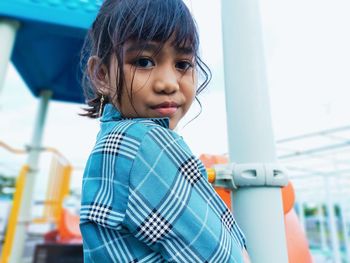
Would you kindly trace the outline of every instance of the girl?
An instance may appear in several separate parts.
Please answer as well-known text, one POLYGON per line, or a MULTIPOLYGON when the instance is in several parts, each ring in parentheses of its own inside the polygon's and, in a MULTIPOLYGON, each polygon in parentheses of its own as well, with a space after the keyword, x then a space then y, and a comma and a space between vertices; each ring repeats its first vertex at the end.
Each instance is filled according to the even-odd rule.
POLYGON ((186 113, 196 97, 208 84, 211 72, 198 56, 198 36, 195 23, 184 3, 180 0, 105 0, 87 36, 82 61, 85 66, 84 86, 89 107, 84 115, 95 118, 101 116, 101 127, 96 144, 88 160, 84 174, 82 189, 81 221, 80 225, 84 247, 84 262, 242 262, 245 251, 245 239, 228 208, 224 204, 207 181, 206 172, 202 164, 192 153, 181 137, 173 131, 179 121, 186 113), (196 83, 199 75, 205 77, 201 84, 196 83))

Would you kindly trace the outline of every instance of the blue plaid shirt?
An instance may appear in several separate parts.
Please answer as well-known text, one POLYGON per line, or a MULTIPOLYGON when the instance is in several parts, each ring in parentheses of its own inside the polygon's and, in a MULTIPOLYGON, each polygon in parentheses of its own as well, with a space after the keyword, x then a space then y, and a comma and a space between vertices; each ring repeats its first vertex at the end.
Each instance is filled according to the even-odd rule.
POLYGON ((208 182, 205 169, 202 164, 191 152, 181 137, 168 128, 168 119, 124 119, 112 105, 106 104, 101 121, 101 130, 97 137, 97 142, 88 160, 84 174, 82 189, 82 203, 80 215, 80 227, 83 238, 84 252, 84 262, 220 262, 243 262, 242 250, 245 246, 245 239, 232 214, 208 182))

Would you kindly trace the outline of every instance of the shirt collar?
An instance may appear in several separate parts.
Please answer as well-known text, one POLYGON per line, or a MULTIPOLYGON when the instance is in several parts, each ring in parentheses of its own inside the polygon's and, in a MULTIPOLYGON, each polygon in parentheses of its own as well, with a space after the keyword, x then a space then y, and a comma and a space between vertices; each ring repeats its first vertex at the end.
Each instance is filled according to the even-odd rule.
POLYGON ((148 120, 152 121, 157 124, 163 127, 168 128, 169 128, 169 118, 128 118, 122 117, 121 113, 111 104, 106 104, 104 107, 102 116, 101 117, 100 121, 102 122, 115 121, 131 119, 142 120, 148 120))

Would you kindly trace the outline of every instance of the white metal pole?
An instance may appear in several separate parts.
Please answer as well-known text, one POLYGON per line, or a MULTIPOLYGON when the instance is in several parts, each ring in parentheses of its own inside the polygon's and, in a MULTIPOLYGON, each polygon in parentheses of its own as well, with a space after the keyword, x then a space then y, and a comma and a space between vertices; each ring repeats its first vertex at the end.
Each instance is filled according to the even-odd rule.
MULTIPOLYGON (((272 128, 269 105, 269 101, 264 58, 264 53, 261 30, 258 0, 222 0, 222 19, 226 100, 228 128, 229 150, 230 161, 240 163, 276 163, 275 143, 272 128)), ((281 188, 263 185, 258 187, 240 187, 234 192, 233 201, 233 209, 237 220, 247 237, 247 246, 252 262, 257 263, 283 263, 288 261, 281 193, 281 188)))
POLYGON ((333 197, 331 191, 333 184, 333 178, 327 176, 325 177, 326 197, 327 209, 328 215, 328 219, 331 237, 332 250, 333 254, 333 262, 336 263, 341 263, 341 259, 339 243, 338 230, 335 213, 334 210, 334 204, 333 197))
POLYGON ((11 55, 15 40, 17 30, 19 26, 19 22, 12 20, 4 19, 0 19, 0 40, 1 38, 0 45, 0 95, 4 84, 8 64, 10 60, 11 55))
POLYGON ((322 203, 318 203, 317 209, 319 225, 320 227, 319 231, 320 230, 321 248, 323 252, 329 251, 328 250, 328 249, 325 230, 324 222, 325 224, 325 219, 323 211, 322 203))
POLYGON ((29 169, 30 169, 27 175, 23 192, 21 204, 20 206, 19 217, 17 222, 14 240, 15 240, 11 253, 9 263, 17 263, 22 262, 22 258, 25 244, 26 236, 26 231, 28 226, 31 222, 31 211, 33 199, 33 193, 35 182, 36 176, 38 172, 38 166, 39 158, 41 147, 41 143, 43 135, 44 126, 46 118, 49 102, 52 92, 48 90, 44 90, 41 94, 40 103, 32 140, 29 150, 28 161, 29 169))

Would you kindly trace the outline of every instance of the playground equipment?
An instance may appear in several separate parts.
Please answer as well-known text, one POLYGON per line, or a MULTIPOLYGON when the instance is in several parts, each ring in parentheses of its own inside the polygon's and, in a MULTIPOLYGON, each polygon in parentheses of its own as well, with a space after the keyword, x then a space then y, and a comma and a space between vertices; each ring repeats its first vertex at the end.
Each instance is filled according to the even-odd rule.
POLYGON ((14 43, 16 32, 18 28, 19 24, 18 22, 9 20, 5 20, 1 22, 0 23, 0 35, 2 40, 0 43, 0 50, 4 51, 3 52, 1 57, 0 55, 0 93, 1 95, 1 90, 3 85, 7 69, 8 64, 14 43))
MULTIPOLYGON (((199 158, 203 163, 207 170, 208 178, 209 183, 214 183, 216 174, 215 175, 215 171, 212 167, 216 164, 227 164, 228 162, 228 157, 226 156, 217 155, 201 154, 199 158)), ((231 193, 230 189, 225 188, 216 186, 215 189, 216 191, 229 208, 231 208, 232 207, 231 202, 231 193)))
POLYGON ((60 221, 63 208, 63 203, 64 199, 69 193, 69 189, 70 179, 72 168, 66 161, 62 162, 61 158, 56 158, 57 155, 54 155, 51 162, 51 166, 49 176, 49 180, 46 193, 46 197, 43 202, 44 208, 42 217, 34 219, 34 223, 40 223, 51 222, 57 225, 60 221))
POLYGON ((39 97, 44 89, 51 91, 52 95, 51 99, 62 101, 83 103, 84 99, 80 86, 78 72, 79 67, 80 51, 84 38, 87 29, 90 25, 101 2, 102 1, 88 0, 84 1, 78 0, 44 0, 40 1, 24 0, 13 0, 9 1, 0 1, 0 29, 5 28, 1 32, 0 57, 0 74, 5 74, 5 70, 10 58, 12 62, 34 96, 39 97), (33 61, 35 61, 35 67, 33 67, 33 61))
MULTIPOLYGON (((285 232, 287 241, 288 259, 288 263, 311 263, 312 261, 311 255, 309 249, 308 243, 301 225, 300 226, 299 220, 293 208, 295 201, 295 196, 293 187, 290 181, 281 191, 283 203, 283 208, 285 223, 285 232)), ((215 168, 217 164, 223 165, 228 162, 228 158, 223 156, 207 155, 201 155, 200 158, 203 163, 208 171, 208 178, 209 182, 215 186, 216 182, 217 176, 215 168)), ((229 189, 220 187, 216 187, 215 189, 220 196, 225 202, 228 207, 231 207, 231 194, 229 189)))
POLYGON ((236 220, 246 235, 248 251, 253 263, 283 263, 288 262, 281 189, 288 182, 287 175, 277 162, 274 138, 270 113, 267 80, 265 66, 263 44, 258 0, 247 1, 243 0, 221 0, 221 6, 222 16, 225 89, 228 135, 229 155, 231 163, 236 163, 241 172, 239 181, 234 180, 236 188, 233 192, 232 205, 236 220))
MULTIPOLYGON (((28 173, 29 169, 28 165, 24 165, 26 166, 23 166, 19 175, 16 184, 16 189, 13 200, 13 204, 11 210, 9 220, 9 222, 17 222, 17 221, 19 214, 20 204, 24 186, 25 182, 25 177, 28 173)), ((6 232, 4 245, 2 250, 1 259, 1 263, 7 263, 8 259, 11 254, 13 244, 15 240, 14 241, 14 236, 16 228, 16 224, 9 223, 8 227, 6 232)))
POLYGON ((26 230, 31 218, 31 207, 33 192, 33 187, 36 180, 39 153, 49 100, 51 99, 70 102, 84 102, 83 94, 78 81, 79 56, 86 32, 92 21, 101 2, 90 0, 86 1, 74 0, 65 1, 61 0, 45 0, 41 1, 23 0, 15 0, 11 1, 0 1, 0 32, 6 32, 1 36, 0 55, 0 86, 10 57, 12 62, 35 97, 40 97, 40 103, 32 140, 29 149, 27 161, 29 168, 24 185, 22 196, 18 213, 20 218, 15 229, 14 238, 15 242, 13 250, 17 252, 10 255, 9 262, 16 263, 21 261, 26 237, 26 230), (35 60, 35 66, 32 65, 35 60))
POLYGON ((41 244, 36 247, 33 260, 33 263, 57 263, 66 262, 83 263, 83 251, 82 244, 78 244, 64 245, 57 243, 53 243, 49 244, 41 244))
MULTIPOLYGON (((44 206, 43 211, 43 215, 39 218, 35 218, 26 224, 32 224, 45 223, 49 222, 62 228, 61 223, 62 222, 61 217, 66 216, 63 207, 64 198, 68 195, 69 191, 70 176, 72 169, 69 163, 57 150, 50 148, 40 149, 43 151, 48 151, 53 153, 49 176, 49 179, 45 201, 42 202, 44 206)), ((24 164, 16 180, 16 187, 9 219, 8 228, 6 232, 4 245, 2 250, 1 259, 1 263, 5 263, 9 262, 10 257, 13 251, 15 242, 16 242, 15 235, 17 224, 15 223, 21 221, 20 214, 19 214, 27 177, 30 171, 30 166, 24 164)), ((18 153, 22 154, 26 152, 25 150, 15 149, 0 141, 0 146, 2 146, 6 149, 14 153, 18 153)))
POLYGON ((63 208, 60 215, 61 215, 58 222, 57 227, 57 228, 47 233, 46 233, 44 238, 46 243, 75 244, 81 244, 82 242, 82 238, 79 227, 79 216, 72 213, 68 210, 64 208, 63 208))
MULTIPOLYGON (((247 235, 248 249, 254 263, 283 263, 288 261, 286 233, 284 223, 283 205, 280 190, 288 181, 282 170, 277 169, 273 135, 272 133, 265 73, 258 7, 258 1, 230 0, 222 0, 222 6, 225 74, 230 154, 231 162, 244 164, 254 172, 256 167, 268 167, 268 164, 273 164, 269 172, 269 180, 251 180, 247 183, 242 179, 234 193, 233 206, 237 220, 247 235)), ((40 105, 32 142, 29 148, 28 165, 24 182, 18 182, 23 187, 22 198, 18 201, 21 205, 16 212, 20 219, 14 228, 15 252, 10 255, 10 262, 16 263, 20 261, 24 247, 26 227, 30 220, 30 205, 32 201, 32 193, 37 171, 39 153, 49 99, 78 103, 84 101, 78 81, 77 73, 80 50, 86 30, 91 23, 101 1, 85 0, 43 0, 39 1, 25 0, 0 1, 0 31, 1 37, 0 54, 0 91, 9 57, 33 94, 40 98, 40 105), (31 65, 35 60, 35 68, 31 65)))
MULTIPOLYGON (((56 228, 45 235, 46 245, 41 245, 37 248, 36 257, 44 250, 50 255, 57 253, 64 254, 66 250, 69 251, 72 249, 79 254, 79 246, 71 248, 62 246, 48 245, 53 243, 60 244, 82 244, 81 235, 79 229, 79 217, 71 213, 62 206, 64 196, 68 194, 70 167, 60 153, 53 149, 45 148, 54 153, 57 157, 52 159, 48 187, 45 201, 43 203, 45 207, 43 217, 34 219, 32 223, 42 223, 50 221, 55 223, 56 228)), ((290 182, 287 186, 282 188, 283 204, 285 217, 288 254, 289 263, 307 263, 312 262, 305 235, 293 209, 295 200, 294 191, 290 182)), ((201 155, 200 158, 206 167, 210 176, 209 181, 215 185, 216 176, 215 169, 215 165, 220 164, 224 164, 228 162, 227 156, 201 155)), ((10 222, 15 222, 18 215, 18 206, 23 187, 25 176, 28 171, 28 166, 24 166, 22 169, 17 181, 16 190, 13 207, 11 211, 10 222)), ((10 253, 13 240, 15 224, 9 224, 9 228, 7 233, 1 262, 6 262, 10 253)), ((216 186, 216 190, 228 206, 231 207, 231 190, 216 186)), ((24 151, 14 149, 3 143, 0 144, 16 153, 23 153, 24 151)))
POLYGON ((281 151, 280 159, 288 168, 292 172, 290 178, 293 182, 298 194, 296 204, 296 211, 303 229, 308 237, 312 254, 315 258, 315 262, 321 261, 338 263, 345 262, 350 262, 349 225, 350 212, 349 199, 350 180, 349 179, 350 165, 349 161, 350 155, 350 148, 348 143, 350 136, 350 126, 342 126, 304 134, 279 140, 277 144, 281 151))

